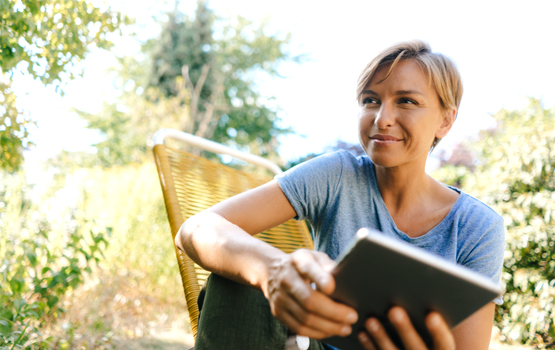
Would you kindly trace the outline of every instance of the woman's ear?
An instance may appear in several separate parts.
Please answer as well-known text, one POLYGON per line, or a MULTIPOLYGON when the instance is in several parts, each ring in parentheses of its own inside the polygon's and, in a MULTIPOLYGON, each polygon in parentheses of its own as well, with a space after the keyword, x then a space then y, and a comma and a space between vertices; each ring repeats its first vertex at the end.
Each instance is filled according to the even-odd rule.
POLYGON ((452 127, 455 121, 457 114, 457 109, 452 108, 454 109, 449 109, 443 113, 443 120, 441 124, 437 130, 435 134, 435 137, 439 139, 444 138, 448 133, 452 127))

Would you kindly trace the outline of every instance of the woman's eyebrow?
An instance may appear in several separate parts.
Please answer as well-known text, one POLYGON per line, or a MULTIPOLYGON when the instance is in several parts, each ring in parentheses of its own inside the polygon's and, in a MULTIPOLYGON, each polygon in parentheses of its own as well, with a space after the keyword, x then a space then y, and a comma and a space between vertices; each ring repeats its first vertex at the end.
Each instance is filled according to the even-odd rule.
POLYGON ((420 92, 415 90, 400 90, 396 92, 396 95, 406 95, 415 94, 422 95, 424 94, 420 92))
POLYGON ((372 90, 364 90, 360 93, 363 94, 368 94, 378 96, 378 94, 372 90))

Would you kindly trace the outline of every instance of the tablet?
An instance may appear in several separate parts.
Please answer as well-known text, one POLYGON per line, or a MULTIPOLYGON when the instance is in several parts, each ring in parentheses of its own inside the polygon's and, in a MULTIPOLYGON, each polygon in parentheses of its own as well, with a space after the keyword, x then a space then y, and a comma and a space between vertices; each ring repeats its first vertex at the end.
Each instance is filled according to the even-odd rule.
POLYGON ((364 329, 364 322, 370 317, 377 317, 387 330, 392 340, 402 349, 401 341, 393 327, 387 319, 387 311, 394 306, 401 306, 406 310, 415 328, 428 346, 431 346, 431 338, 424 323, 425 317, 430 311, 438 311, 452 328, 503 292, 500 285, 468 268, 446 260, 401 240, 389 237, 378 231, 364 228, 358 231, 354 240, 338 259, 338 263, 333 273, 337 285, 332 298, 356 309, 359 315, 357 323, 353 325, 353 331, 350 336, 326 338, 324 342, 344 350, 364 350, 357 338, 358 333, 364 329))

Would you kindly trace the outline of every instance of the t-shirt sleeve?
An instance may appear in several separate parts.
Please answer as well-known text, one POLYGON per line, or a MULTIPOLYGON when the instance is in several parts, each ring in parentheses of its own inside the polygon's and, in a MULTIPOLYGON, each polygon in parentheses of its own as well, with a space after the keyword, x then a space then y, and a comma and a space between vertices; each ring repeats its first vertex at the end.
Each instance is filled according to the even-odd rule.
POLYGON ((306 219, 312 223, 321 213, 328 203, 331 203, 337 194, 339 181, 342 173, 342 152, 336 152, 316 157, 298 165, 275 177, 280 187, 297 214, 295 219, 302 220, 306 219))
MULTIPOLYGON (((488 277, 497 284, 500 280, 503 266, 505 245, 505 232, 503 219, 499 215, 495 214, 495 220, 493 220, 487 225, 482 226, 482 231, 478 226, 475 231, 484 232, 472 247, 467 247, 467 252, 460 263, 478 272, 483 275, 488 277)), ((502 304, 503 300, 501 296, 493 300, 497 304, 502 304)))

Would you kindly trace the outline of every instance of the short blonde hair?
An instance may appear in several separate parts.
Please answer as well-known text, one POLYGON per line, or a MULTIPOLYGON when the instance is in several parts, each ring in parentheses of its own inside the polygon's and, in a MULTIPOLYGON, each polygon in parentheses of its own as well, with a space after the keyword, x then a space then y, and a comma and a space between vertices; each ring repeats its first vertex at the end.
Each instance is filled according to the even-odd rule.
MULTIPOLYGON (((385 66, 390 65, 388 72, 383 80, 387 79, 398 62, 402 60, 411 59, 418 63, 421 68, 427 73, 430 80, 438 94, 441 106, 446 111, 452 109, 458 110, 462 98, 463 88, 460 74, 454 62, 448 57, 440 53, 434 53, 428 43, 420 40, 413 40, 396 44, 384 50, 371 61, 368 64, 360 74, 357 85, 357 101, 360 97, 362 92, 379 69, 385 66)), ((439 143, 440 139, 435 138, 430 151, 439 143)))

